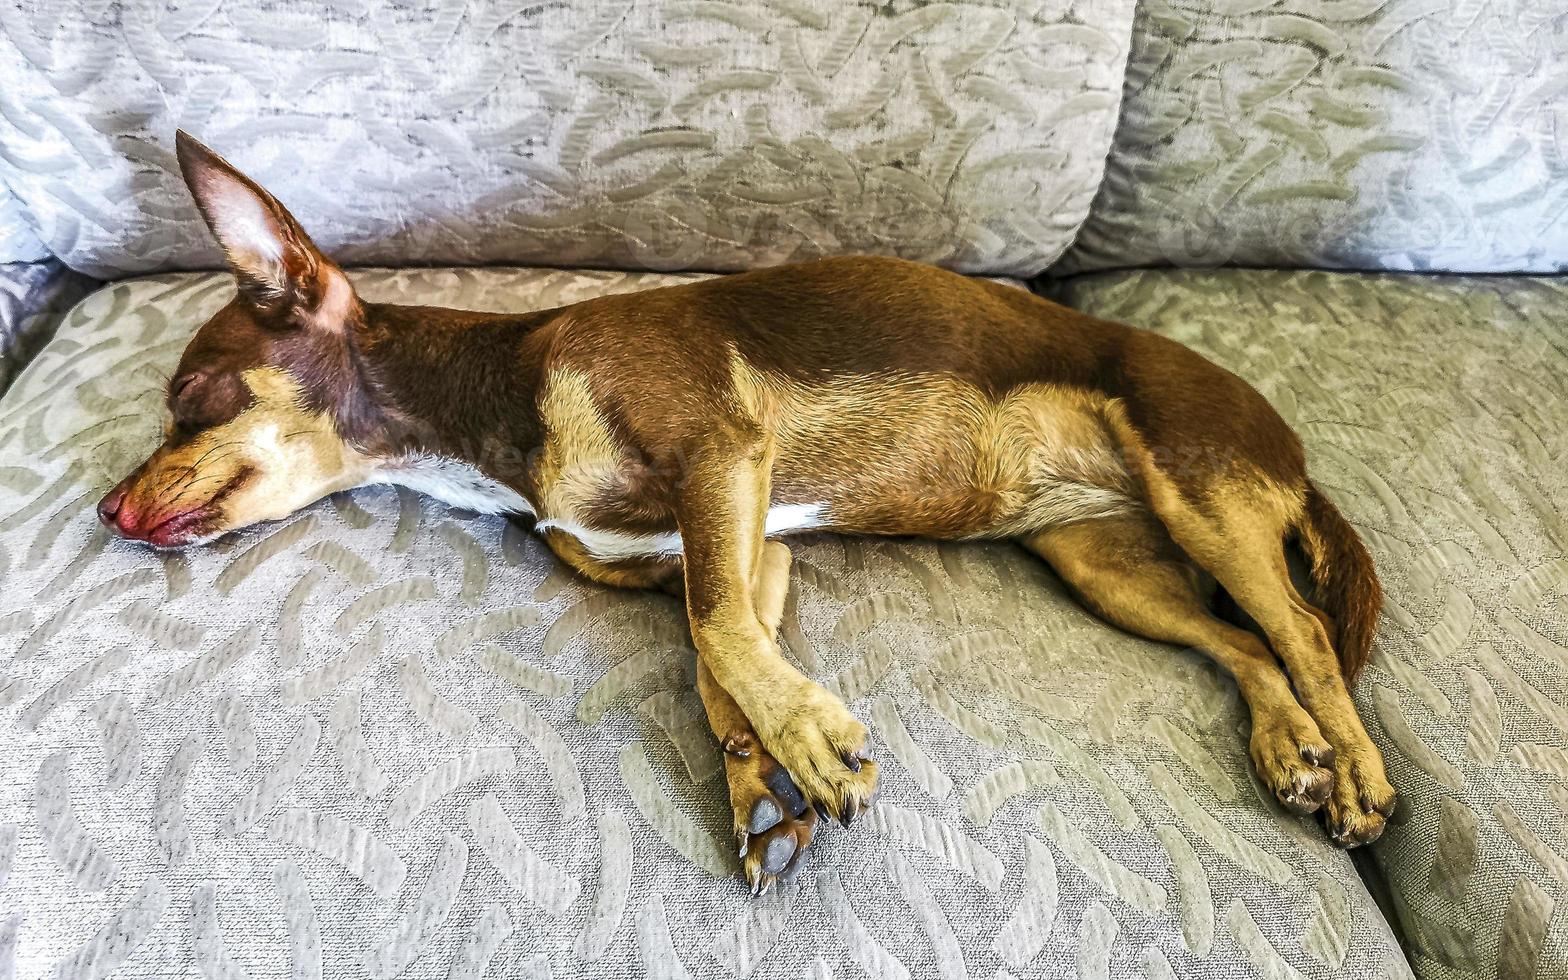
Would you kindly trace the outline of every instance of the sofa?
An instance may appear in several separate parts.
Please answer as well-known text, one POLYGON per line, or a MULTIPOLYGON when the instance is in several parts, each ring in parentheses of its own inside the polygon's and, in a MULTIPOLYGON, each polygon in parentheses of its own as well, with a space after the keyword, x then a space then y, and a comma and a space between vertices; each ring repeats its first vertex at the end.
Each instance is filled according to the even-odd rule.
POLYGON ((1538 980, 1568 977, 1568 104, 1568 11, 1532 0, 1071 0, 848 4, 824 0, 659 0, 589 3, 0 0, 0 438, 0 977, 740 978, 1384 978, 1538 980), (188 337, 233 291, 173 163, 174 129, 189 129, 277 194, 371 300, 519 311, 819 255, 885 252, 991 277, 1181 340, 1252 382, 1304 438, 1311 471, 1368 542, 1387 592, 1373 659, 1354 695, 1401 797, 1383 839, 1354 853, 1334 849, 1315 820, 1285 813, 1248 769, 1246 711, 1231 681, 1202 655, 1120 634, 1083 611, 1041 562, 1011 545, 800 536, 780 645, 867 721, 883 776, 879 803, 852 828, 824 831, 796 881, 753 899, 738 879, 720 754, 702 716, 682 607, 666 594, 606 590, 572 575, 519 523, 461 511, 388 486, 355 490, 196 550, 159 553, 107 534, 92 505, 160 439, 164 385, 188 337))

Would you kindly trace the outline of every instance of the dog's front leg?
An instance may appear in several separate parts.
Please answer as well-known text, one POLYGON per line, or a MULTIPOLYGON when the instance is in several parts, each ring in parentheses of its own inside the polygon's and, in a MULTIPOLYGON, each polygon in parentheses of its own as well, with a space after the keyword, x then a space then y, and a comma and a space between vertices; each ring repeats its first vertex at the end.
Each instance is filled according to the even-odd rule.
POLYGON ((769 474, 772 459, 763 440, 746 437, 701 453, 678 495, 677 517, 685 555, 686 598, 692 633, 702 668, 733 700, 763 749, 785 768, 807 802, 847 825, 871 802, 876 786, 877 766, 865 756, 867 730, 840 701, 785 660, 765 619, 771 611, 758 608, 758 577, 764 573, 765 519, 770 497, 769 474))
MULTIPOLYGON (((816 809, 807 802, 786 771, 761 745, 748 718, 699 657, 697 665, 697 685, 711 728, 723 748, 726 777, 733 814, 733 826, 743 865, 743 874, 754 895, 765 894, 776 881, 792 881, 805 865, 820 817, 816 809)), ((765 546, 754 589, 759 616, 769 636, 776 637, 788 595, 791 556, 787 545, 771 540, 765 546)))

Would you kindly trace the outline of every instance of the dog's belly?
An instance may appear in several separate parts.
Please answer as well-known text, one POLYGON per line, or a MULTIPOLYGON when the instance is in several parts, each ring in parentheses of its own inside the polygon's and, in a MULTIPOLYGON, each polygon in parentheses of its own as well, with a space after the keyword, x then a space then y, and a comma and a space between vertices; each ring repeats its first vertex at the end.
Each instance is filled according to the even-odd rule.
MULTIPOLYGON (((545 517, 537 522, 536 527, 541 531, 557 529, 574 537, 593 558, 603 561, 656 557, 677 557, 683 554, 682 538, 675 529, 650 533, 640 533, 588 526, 572 518, 545 517)), ((773 536, 822 527, 827 515, 821 504, 774 504, 768 511, 766 519, 766 535, 773 536)))
POLYGON ((1048 385, 1022 385, 998 397, 943 377, 863 384, 842 392, 799 391, 778 403, 773 427, 778 445, 773 484, 775 502, 821 502, 820 527, 844 533, 913 536, 949 539, 1018 537, 1051 526, 1118 514, 1140 506, 1140 497, 1107 424, 1108 399, 1096 392, 1048 385))
MULTIPOLYGON (((852 534, 912 536, 946 539, 1022 537, 1048 527, 1125 513, 1142 505, 1104 421, 1105 399, 1083 392, 1028 385, 997 399, 939 384, 926 392, 873 390, 792 416, 781 410, 770 417, 775 449, 766 533, 772 536, 813 529, 852 534)), ((537 527, 570 533, 596 560, 681 556, 683 547, 673 521, 638 520, 639 502, 627 495, 636 483, 611 480, 622 489, 613 500, 600 496, 575 507, 558 494, 542 494, 564 505, 541 513, 537 527)), ((599 461, 600 472, 614 470, 617 464, 599 461)))

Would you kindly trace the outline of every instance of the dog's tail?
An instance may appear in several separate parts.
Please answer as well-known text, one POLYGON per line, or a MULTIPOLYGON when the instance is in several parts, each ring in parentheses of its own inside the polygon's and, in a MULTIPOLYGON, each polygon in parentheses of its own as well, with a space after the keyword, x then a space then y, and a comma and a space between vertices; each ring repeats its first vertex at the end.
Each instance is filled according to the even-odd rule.
POLYGON ((1314 485, 1308 482, 1304 516, 1298 529, 1300 543, 1310 562, 1310 574, 1325 610, 1337 626, 1337 637, 1331 637, 1337 649, 1343 675, 1348 683, 1353 683, 1370 658, 1372 644, 1382 606, 1382 590, 1370 555, 1354 529, 1327 497, 1314 485))

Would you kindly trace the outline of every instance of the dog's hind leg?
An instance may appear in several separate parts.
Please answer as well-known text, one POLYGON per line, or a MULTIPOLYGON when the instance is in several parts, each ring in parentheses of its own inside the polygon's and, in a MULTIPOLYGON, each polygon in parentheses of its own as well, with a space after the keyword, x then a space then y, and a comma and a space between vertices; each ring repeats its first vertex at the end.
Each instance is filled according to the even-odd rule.
POLYGON ((1193 351, 1156 334, 1134 333, 1125 338, 1123 357, 1111 379, 1117 394, 1105 407, 1103 419, 1143 503, 1191 560, 1214 577, 1241 609, 1257 623, 1284 665, 1300 701, 1335 752, 1335 785, 1322 811, 1330 836, 1343 847, 1369 842, 1381 835, 1395 800, 1380 754, 1361 723, 1347 686, 1369 655, 1382 598, 1374 567, 1352 528, 1308 480, 1301 441, 1259 392, 1193 351), (1311 576, 1325 615, 1309 606, 1291 585, 1284 548, 1290 539, 1299 539, 1311 560, 1311 576))
POLYGON ((1286 666, 1297 690, 1336 752, 1336 785, 1324 810, 1327 827, 1335 842, 1347 847, 1371 842, 1381 835, 1396 798, 1387 779, 1381 755, 1368 736, 1348 692, 1339 657, 1331 643, 1324 621, 1294 589, 1285 560, 1283 526, 1253 512, 1226 522, 1176 519, 1169 523, 1173 537, 1223 584, 1237 604, 1258 623, 1286 666))
POLYGON ((1199 572, 1171 540, 1164 527, 1149 514, 1139 513, 1095 519, 1049 529, 1023 539, 1022 544, 1046 560, 1089 610, 1117 627, 1155 640, 1201 649, 1233 676, 1252 716, 1251 757, 1261 780, 1284 806, 1302 814, 1317 810, 1328 798, 1335 779, 1330 767, 1335 754, 1311 716, 1298 703, 1275 657, 1255 635, 1212 616, 1199 593, 1199 572))
MULTIPOLYGON (((839 699, 805 676, 781 655, 774 634, 787 590, 787 553, 765 542, 764 531, 769 499, 771 457, 759 436, 740 432, 700 452, 679 492, 676 514, 684 551, 687 608, 699 660, 699 679, 708 688, 715 732, 724 740, 731 713, 718 694, 720 689, 734 702, 736 722, 743 717, 759 747, 784 768, 806 805, 817 805, 846 824, 871 803, 877 780, 877 766, 864 756, 867 731, 839 699)), ((737 802, 737 824, 752 817, 750 809, 737 802)))
POLYGON ((1368 736, 1349 693, 1345 675, 1348 668, 1334 647, 1327 628, 1333 621, 1302 598, 1290 579, 1284 544, 1306 519, 1307 484, 1295 491, 1249 475, 1241 467, 1209 473, 1201 493, 1185 492, 1141 450, 1135 434, 1123 434, 1129 457, 1139 467, 1149 506, 1164 524, 1174 542, 1223 587, 1240 608, 1257 623, 1284 664, 1302 703, 1335 750, 1335 785, 1322 810, 1328 831, 1335 843, 1347 847, 1368 843, 1380 837, 1395 803, 1395 793, 1387 778, 1381 755, 1368 736))

